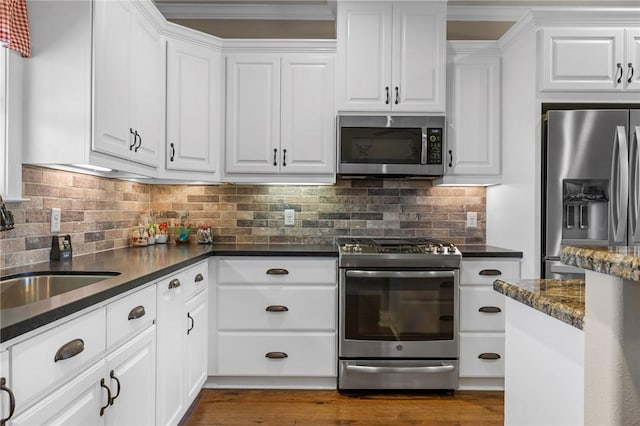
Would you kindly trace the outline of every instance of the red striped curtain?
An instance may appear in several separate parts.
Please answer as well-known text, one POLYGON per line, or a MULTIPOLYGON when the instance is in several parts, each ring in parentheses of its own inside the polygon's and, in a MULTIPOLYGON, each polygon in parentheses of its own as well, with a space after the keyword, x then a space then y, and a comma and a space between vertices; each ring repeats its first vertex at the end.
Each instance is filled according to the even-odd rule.
POLYGON ((27 12, 26 0, 0 0, 0 41, 3 46, 17 51, 21 53, 23 57, 29 57, 31 52, 27 12))

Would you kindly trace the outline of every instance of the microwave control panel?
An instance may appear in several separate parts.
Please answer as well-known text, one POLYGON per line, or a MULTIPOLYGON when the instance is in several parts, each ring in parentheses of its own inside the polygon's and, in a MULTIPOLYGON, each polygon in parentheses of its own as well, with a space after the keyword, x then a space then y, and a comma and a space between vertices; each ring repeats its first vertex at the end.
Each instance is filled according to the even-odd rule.
POLYGON ((427 149, 426 164, 443 164, 443 152, 443 142, 442 138, 443 128, 427 128, 427 149))

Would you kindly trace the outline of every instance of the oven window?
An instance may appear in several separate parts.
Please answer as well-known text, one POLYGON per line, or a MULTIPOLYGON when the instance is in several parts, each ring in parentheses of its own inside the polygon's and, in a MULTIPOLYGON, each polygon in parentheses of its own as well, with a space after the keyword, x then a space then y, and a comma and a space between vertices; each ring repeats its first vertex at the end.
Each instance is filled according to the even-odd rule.
POLYGON ((353 340, 397 341, 421 341, 452 340, 454 336, 454 277, 391 278, 387 277, 373 278, 348 277, 346 281, 344 303, 345 327, 344 334, 346 339, 353 340))
POLYGON ((346 127, 341 129, 341 162, 346 163, 406 164, 421 164, 422 140, 422 128, 376 128, 346 127))

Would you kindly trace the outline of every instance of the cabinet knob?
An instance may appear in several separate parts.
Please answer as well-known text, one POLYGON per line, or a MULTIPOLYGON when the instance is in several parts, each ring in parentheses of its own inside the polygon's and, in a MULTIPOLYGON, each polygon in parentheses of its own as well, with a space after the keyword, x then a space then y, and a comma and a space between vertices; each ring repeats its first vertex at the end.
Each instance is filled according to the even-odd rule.
POLYGON ((271 275, 288 275, 289 273, 290 272, 286 269, 282 268, 271 268, 266 271, 266 274, 271 275))
POLYGON ((65 360, 73 357, 79 354, 84 351, 84 341, 81 339, 75 339, 66 343, 58 349, 54 357, 54 362, 65 360))
POLYGON ((271 306, 267 306, 265 310, 268 312, 286 312, 288 311, 288 307, 283 305, 269 305, 271 306))
POLYGON ((204 276, 200 273, 199 273, 195 276, 194 281, 195 282, 200 282, 204 280, 204 276))
POLYGON ((181 285, 180 281, 177 279, 172 279, 169 283, 168 288, 171 289, 180 287, 181 285))

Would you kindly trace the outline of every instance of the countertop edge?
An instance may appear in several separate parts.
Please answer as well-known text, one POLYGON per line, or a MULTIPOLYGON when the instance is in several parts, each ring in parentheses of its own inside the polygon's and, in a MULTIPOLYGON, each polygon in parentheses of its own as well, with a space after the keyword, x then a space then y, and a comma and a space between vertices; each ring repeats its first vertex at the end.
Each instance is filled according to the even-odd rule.
POLYGON ((634 281, 640 282, 640 247, 618 248, 563 246, 561 250, 561 262, 573 266, 634 281))
POLYGON ((493 284, 494 290, 514 300, 519 302, 578 329, 583 330, 584 324, 584 310, 581 311, 568 306, 562 303, 541 295, 538 295, 520 286, 498 279, 493 284))

